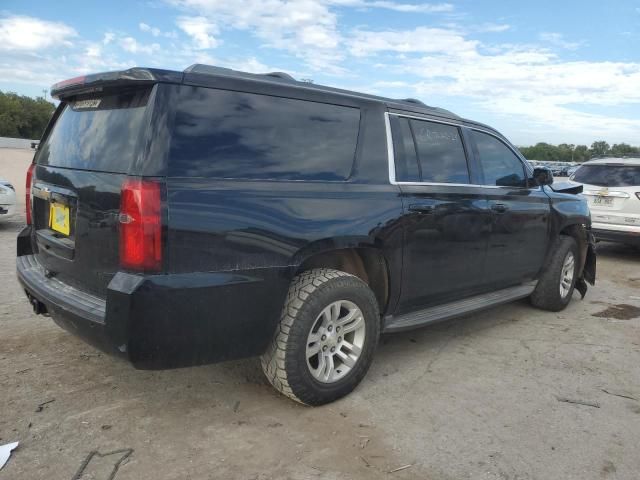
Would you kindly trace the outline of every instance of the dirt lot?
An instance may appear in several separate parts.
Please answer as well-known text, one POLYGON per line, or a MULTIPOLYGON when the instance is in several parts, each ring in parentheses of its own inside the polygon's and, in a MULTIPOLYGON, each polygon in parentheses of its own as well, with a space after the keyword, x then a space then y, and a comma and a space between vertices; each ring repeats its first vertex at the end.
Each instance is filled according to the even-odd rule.
MULTIPOLYGON (((521 302, 414 332, 383 337, 373 367, 361 386, 350 397, 323 408, 305 408, 278 395, 265 381, 256 360, 161 372, 138 371, 96 351, 54 325, 50 319, 32 314, 14 276, 15 236, 21 228, 23 217, 0 225, 0 443, 22 442, 0 474, 0 479, 307 479, 602 479, 638 479, 640 466, 640 253, 623 246, 600 244, 598 285, 581 302, 577 294, 567 311, 557 314, 538 311, 521 302)), ((21 187, 31 152, 0 151, 0 177, 7 177, 21 187)))

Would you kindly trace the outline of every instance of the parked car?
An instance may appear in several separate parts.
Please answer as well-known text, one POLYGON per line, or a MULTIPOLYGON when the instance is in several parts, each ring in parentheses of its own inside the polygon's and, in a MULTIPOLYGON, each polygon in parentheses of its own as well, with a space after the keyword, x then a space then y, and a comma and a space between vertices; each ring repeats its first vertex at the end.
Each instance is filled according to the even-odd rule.
POLYGON ((60 325, 104 350, 129 360, 137 368, 169 368, 261 355, 263 370, 274 387, 294 400, 311 405, 327 403, 348 394, 361 381, 370 366, 380 333, 407 330, 529 296, 532 305, 555 312, 567 307, 575 287, 583 294, 595 278, 595 261, 588 206, 583 198, 548 188, 553 179, 548 169, 531 169, 515 147, 495 129, 414 100, 394 100, 295 81, 285 74, 251 74, 196 64, 183 72, 139 68, 77 78, 53 86, 52 94, 61 100, 28 172, 27 226, 18 237, 17 274, 36 313, 47 313, 60 325))
POLYGON ((13 185, 8 181, 0 178, 0 221, 7 219, 13 216, 15 212, 16 202, 16 198, 15 189, 13 185))
POLYGON ((570 179, 583 185, 583 195, 588 199, 592 215, 594 233, 597 239, 623 243, 640 246, 640 158, 616 158, 612 157, 592 160, 582 165, 570 179))

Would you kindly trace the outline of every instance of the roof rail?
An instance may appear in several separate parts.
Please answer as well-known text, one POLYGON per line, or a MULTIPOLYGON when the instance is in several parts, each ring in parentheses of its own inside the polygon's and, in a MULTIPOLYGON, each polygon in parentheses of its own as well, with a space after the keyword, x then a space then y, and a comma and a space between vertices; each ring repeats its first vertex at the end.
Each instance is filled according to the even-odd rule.
POLYGON ((262 75, 281 79, 293 81, 296 81, 294 77, 284 72, 280 72, 276 71, 277 72, 271 72, 263 74, 262 75))
POLYGON ((224 67, 221 67, 203 64, 193 64, 185 69, 183 73, 192 73, 212 75, 241 76, 248 76, 269 77, 287 81, 296 82, 295 78, 284 72, 272 72, 261 74, 252 73, 239 71, 224 67))
POLYGON ((403 102, 404 102, 418 105, 426 107, 428 107, 425 103, 418 99, 412 98, 407 98, 399 100, 403 102))

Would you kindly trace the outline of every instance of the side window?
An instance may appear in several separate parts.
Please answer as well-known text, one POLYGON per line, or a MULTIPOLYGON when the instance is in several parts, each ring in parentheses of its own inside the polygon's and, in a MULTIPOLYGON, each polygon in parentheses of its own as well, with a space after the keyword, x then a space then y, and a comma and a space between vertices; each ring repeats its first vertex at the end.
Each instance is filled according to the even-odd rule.
POLYGON ((408 119, 395 116, 390 116, 390 121, 394 146, 394 156, 396 175, 396 181, 405 182, 419 182, 421 178, 418 166, 417 156, 415 146, 408 119))
POLYGON ((492 136, 472 129, 471 134, 476 144, 478 151, 486 185, 506 186, 515 187, 526 187, 526 180, 523 164, 517 156, 503 142, 492 136))
POLYGON ((169 176, 257 179, 342 181, 348 179, 353 167, 359 130, 360 110, 356 108, 256 94, 205 88, 183 86, 181 92, 171 144, 169 167, 169 176))
POLYGON ((426 121, 411 119, 410 124, 415 140, 420 169, 423 182, 468 184, 470 180, 466 156, 459 129, 455 126, 426 121))

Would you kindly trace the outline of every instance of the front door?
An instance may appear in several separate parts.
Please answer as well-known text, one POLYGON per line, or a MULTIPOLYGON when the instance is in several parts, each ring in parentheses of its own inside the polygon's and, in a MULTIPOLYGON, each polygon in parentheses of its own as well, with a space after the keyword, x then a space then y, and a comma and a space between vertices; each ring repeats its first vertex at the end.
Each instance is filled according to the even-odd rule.
POLYGON ((483 182, 492 217, 490 238, 487 252, 486 279, 488 285, 495 289, 518 284, 536 277, 543 264, 548 245, 550 209, 550 200, 541 187, 530 185, 523 162, 507 144, 497 137, 485 132, 472 130, 470 134, 483 176, 483 182))

